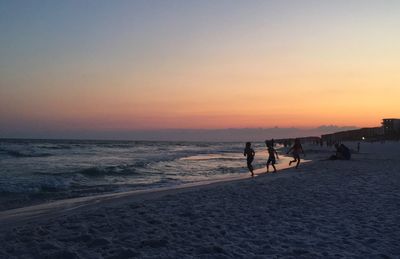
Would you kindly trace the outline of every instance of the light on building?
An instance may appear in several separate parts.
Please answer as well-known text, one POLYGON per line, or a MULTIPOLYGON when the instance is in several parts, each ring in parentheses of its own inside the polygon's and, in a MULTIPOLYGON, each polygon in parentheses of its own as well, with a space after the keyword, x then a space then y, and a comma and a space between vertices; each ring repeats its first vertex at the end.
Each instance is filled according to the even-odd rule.
POLYGON ((362 140, 365 140, 365 137, 362 137, 362 140))

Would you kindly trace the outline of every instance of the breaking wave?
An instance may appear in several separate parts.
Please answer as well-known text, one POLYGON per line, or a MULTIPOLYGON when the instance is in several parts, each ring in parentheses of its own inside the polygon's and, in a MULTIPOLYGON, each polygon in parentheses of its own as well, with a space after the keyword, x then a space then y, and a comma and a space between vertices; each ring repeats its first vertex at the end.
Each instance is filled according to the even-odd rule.
POLYGON ((17 158, 21 158, 38 157, 48 157, 53 155, 49 153, 28 153, 12 150, 8 150, 2 149, 1 151, 0 149, 0 154, 2 153, 5 155, 17 158))

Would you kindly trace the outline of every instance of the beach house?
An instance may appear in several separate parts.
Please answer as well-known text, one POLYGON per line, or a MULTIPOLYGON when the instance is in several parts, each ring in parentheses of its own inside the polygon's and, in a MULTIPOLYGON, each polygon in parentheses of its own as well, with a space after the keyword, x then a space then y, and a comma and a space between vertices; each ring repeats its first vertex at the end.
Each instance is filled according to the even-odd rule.
POLYGON ((382 125, 384 133, 386 139, 396 139, 400 138, 400 119, 391 118, 387 118, 382 120, 382 125))

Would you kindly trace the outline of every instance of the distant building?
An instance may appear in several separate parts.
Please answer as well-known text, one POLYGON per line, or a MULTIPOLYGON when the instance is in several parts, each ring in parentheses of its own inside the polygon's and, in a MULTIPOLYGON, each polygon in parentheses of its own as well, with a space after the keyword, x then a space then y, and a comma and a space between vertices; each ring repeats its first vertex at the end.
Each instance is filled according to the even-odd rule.
POLYGON ((330 134, 326 134, 321 136, 323 142, 327 143, 328 145, 332 145, 339 142, 346 141, 359 141, 363 140, 374 141, 382 139, 384 135, 384 132, 383 127, 374 127, 370 128, 364 128, 353 130, 338 132, 330 134))
POLYGON ((390 118, 386 118, 388 119, 383 119, 382 124, 382 125, 384 132, 385 138, 390 139, 395 138, 399 138, 400 136, 400 119, 390 118))
MULTIPOLYGON (((306 137, 300 138, 302 143, 320 143, 321 145, 324 143, 328 145, 328 146, 345 141, 381 141, 386 139, 389 140, 400 140, 400 119, 391 118, 387 118, 382 120, 382 126, 376 127, 363 128, 352 130, 342 131, 330 134, 325 134, 320 137, 306 137)), ((284 139, 276 139, 275 142, 282 144, 285 146, 291 145, 294 141, 294 138, 288 138, 284 139)))
POLYGON ((359 140, 375 141, 387 139, 400 140, 400 119, 391 118, 387 118, 382 120, 382 126, 380 127, 364 128, 353 130, 337 132, 335 133, 322 135, 321 137, 323 142, 327 143, 329 145, 340 142, 345 141, 361 141, 359 140))

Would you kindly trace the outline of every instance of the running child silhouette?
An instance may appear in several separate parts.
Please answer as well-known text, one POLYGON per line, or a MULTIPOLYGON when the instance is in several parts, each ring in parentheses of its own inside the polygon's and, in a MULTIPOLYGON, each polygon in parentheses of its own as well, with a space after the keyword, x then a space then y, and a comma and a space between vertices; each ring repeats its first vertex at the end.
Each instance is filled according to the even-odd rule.
POLYGON ((280 159, 279 158, 277 151, 276 151, 273 146, 273 142, 272 141, 268 141, 266 140, 265 142, 266 144, 269 156, 267 162, 266 167, 267 165, 267 173, 269 173, 269 165, 271 164, 274 170, 273 172, 276 173, 277 171, 275 166, 276 160, 276 159, 280 159))
POLYGON ((251 142, 246 142, 246 146, 244 150, 244 156, 246 156, 247 160, 247 166, 250 172, 251 172, 251 176, 254 176, 253 168, 252 163, 254 159, 255 155, 255 151, 251 148, 251 142))
POLYGON ((287 153, 288 155, 291 151, 293 158, 295 159, 289 162, 289 167, 293 162, 297 162, 295 169, 296 167, 297 169, 300 163, 300 151, 305 157, 305 154, 299 139, 297 137, 293 146, 294 147, 291 147, 287 153))

